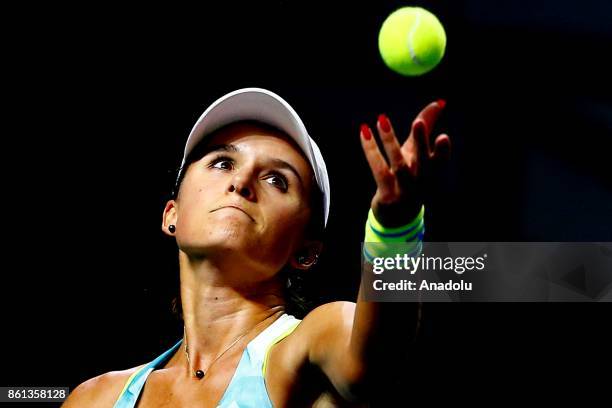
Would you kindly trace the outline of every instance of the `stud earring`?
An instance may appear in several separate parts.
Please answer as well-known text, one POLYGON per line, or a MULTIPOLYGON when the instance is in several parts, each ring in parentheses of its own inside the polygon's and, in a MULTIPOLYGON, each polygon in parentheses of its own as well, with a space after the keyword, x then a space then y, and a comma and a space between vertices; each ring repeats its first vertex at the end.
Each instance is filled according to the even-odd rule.
POLYGON ((170 233, 175 233, 176 229, 175 225, 171 224, 172 225, 169 225, 168 229, 170 233))

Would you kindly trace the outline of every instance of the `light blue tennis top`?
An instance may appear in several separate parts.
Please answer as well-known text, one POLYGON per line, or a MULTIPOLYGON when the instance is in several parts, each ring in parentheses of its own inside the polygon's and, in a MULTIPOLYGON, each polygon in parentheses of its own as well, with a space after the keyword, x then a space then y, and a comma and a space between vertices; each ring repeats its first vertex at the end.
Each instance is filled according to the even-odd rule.
MULTIPOLYGON (((291 315, 283 314, 269 326, 249 342, 242 355, 236 370, 217 407, 222 408, 273 408, 264 381, 267 357, 271 347, 291 333, 301 321, 291 315)), ((163 367, 179 348, 182 343, 182 339, 155 359, 138 370, 129 377, 114 406, 116 408, 130 408, 135 407, 148 376, 151 372, 157 368, 163 367)))

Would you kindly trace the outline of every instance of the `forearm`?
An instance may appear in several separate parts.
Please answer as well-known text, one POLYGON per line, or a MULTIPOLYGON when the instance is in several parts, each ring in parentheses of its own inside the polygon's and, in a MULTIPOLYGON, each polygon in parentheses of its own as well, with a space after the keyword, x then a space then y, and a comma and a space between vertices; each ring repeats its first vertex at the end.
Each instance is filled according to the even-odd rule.
POLYGON ((399 227, 389 228, 384 227, 378 220, 379 216, 374 217, 374 211, 370 212, 366 225, 364 251, 362 278, 355 312, 350 345, 352 355, 361 361, 369 369, 376 366, 376 362, 384 360, 386 356, 397 356, 405 351, 407 347, 415 338, 420 320, 420 304, 415 302, 389 302, 367 301, 365 295, 365 286, 370 281, 367 277, 372 276, 372 264, 368 261, 373 256, 381 255, 388 256, 402 248, 409 252, 409 256, 419 256, 421 249, 421 244, 424 233, 424 208, 419 205, 419 210, 412 212, 412 218, 409 223, 399 227), (391 244, 387 249, 387 244, 391 244))
POLYGON ((400 249, 410 256, 418 256, 424 231, 423 208, 409 224, 393 228, 385 228, 373 217, 373 211, 369 213, 364 240, 364 258, 362 276, 363 281, 359 291, 357 302, 348 308, 338 303, 319 308, 309 316, 308 324, 322 325, 326 330, 316 330, 310 360, 321 367, 338 391, 347 398, 367 399, 372 390, 378 389, 377 381, 389 378, 389 369, 403 369, 411 344, 415 338, 419 320, 419 304, 406 302, 398 303, 369 301, 371 293, 367 288, 371 281, 374 258, 390 256, 392 252, 400 249))
POLYGON ((393 355, 396 360, 399 355, 404 355, 406 350, 415 339, 420 324, 421 304, 416 302, 374 302, 364 300, 363 290, 360 288, 355 313, 350 344, 351 354, 361 361, 366 369, 374 369, 378 363, 393 355))
POLYGON ((345 363, 350 361, 357 370, 351 370, 352 375, 350 383, 351 394, 362 401, 368 401, 374 396, 385 391, 395 378, 404 371, 411 361, 410 354, 420 322, 421 303, 375 302, 364 301, 363 292, 360 290, 355 312, 349 348, 351 358, 344 358, 345 363))

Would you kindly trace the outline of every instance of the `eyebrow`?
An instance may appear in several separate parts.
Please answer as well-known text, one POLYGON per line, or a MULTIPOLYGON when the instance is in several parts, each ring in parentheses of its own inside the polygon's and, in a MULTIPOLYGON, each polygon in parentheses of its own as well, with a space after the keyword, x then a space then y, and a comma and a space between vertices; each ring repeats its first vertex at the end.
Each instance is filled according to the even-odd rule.
POLYGON ((228 152, 232 152, 236 153, 240 151, 240 150, 236 145, 230 144, 217 144, 219 145, 215 145, 207 146, 203 151, 202 157, 210 153, 220 151, 228 152))
MULTIPOLYGON (((214 152, 220 152, 218 151, 226 152, 239 153, 240 149, 236 145, 230 144, 219 144, 208 146, 204 151, 202 157, 214 152)), ((281 159, 275 158, 268 160, 276 167, 286 169, 292 172, 298 179, 301 185, 304 186, 302 178, 296 169, 289 163, 281 159)))

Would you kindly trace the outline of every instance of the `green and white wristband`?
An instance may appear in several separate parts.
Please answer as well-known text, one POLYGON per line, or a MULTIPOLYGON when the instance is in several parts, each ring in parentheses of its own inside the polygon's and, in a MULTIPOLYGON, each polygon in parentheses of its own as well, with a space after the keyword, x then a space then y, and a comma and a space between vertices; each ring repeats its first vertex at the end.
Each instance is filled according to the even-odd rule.
POLYGON ((364 256, 369 263, 376 257, 383 257, 396 256, 398 245, 393 244, 408 243, 407 249, 409 256, 417 256, 421 253, 424 234, 425 230, 424 225, 424 214, 425 208, 423 204, 417 216, 410 222, 403 226, 391 228, 384 227, 375 217, 372 209, 369 210, 368 217, 365 227, 365 232, 363 252, 364 256))

